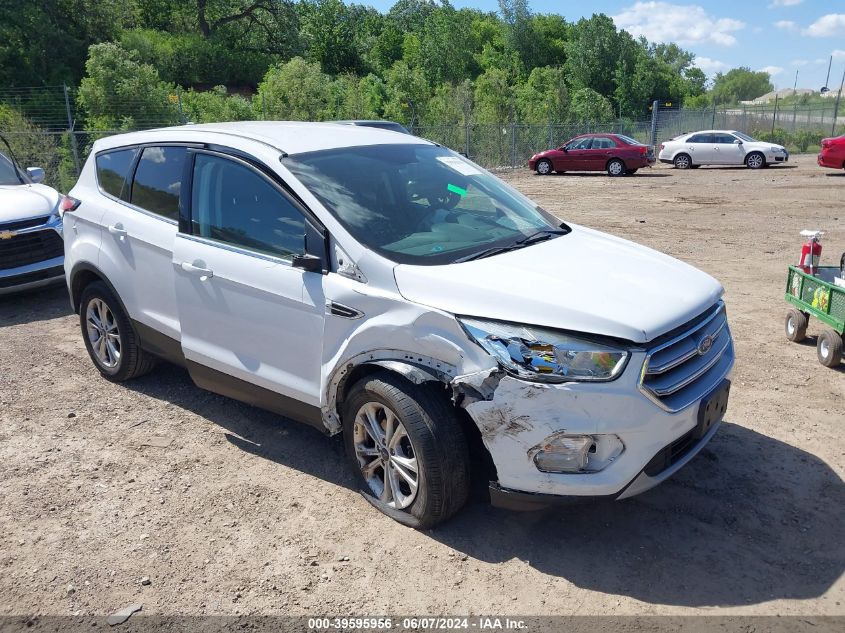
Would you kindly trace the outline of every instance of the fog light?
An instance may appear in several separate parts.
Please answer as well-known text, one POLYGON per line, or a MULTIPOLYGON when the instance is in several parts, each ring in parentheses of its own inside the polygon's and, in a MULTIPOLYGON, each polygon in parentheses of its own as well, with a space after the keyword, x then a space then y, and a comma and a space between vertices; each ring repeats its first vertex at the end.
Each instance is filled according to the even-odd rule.
POLYGON ((539 470, 546 472, 580 472, 586 468, 588 461, 588 453, 595 443, 591 436, 581 435, 561 436, 549 438, 541 447, 534 457, 535 464, 539 470))
POLYGON ((539 471, 551 473, 582 473, 597 472, 604 469, 624 451, 624 445, 616 435, 568 435, 560 433, 551 436, 532 449, 534 462, 539 471))

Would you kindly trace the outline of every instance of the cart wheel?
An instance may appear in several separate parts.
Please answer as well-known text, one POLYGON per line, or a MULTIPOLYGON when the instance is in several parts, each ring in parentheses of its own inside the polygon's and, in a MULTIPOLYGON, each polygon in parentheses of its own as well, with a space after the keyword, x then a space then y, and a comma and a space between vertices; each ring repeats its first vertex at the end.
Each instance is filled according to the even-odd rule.
POLYGON ((838 333, 831 329, 824 329, 817 339, 817 351, 819 362, 826 367, 835 367, 839 365, 842 359, 843 345, 843 339, 838 333))
POLYGON ((787 339, 793 342, 799 342, 805 339, 808 322, 807 316, 802 312, 796 309, 790 309, 787 314, 785 322, 785 331, 787 339))

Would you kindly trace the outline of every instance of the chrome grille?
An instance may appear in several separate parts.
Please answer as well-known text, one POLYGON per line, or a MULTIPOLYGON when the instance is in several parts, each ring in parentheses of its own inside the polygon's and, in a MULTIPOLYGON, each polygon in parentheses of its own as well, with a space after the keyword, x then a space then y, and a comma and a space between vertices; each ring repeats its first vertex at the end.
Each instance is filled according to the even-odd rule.
POLYGON ((720 383, 730 370, 734 360, 733 343, 728 325, 724 304, 720 302, 697 320, 695 324, 682 334, 649 350, 643 369, 640 384, 641 391, 662 408, 668 411, 678 411, 699 400, 720 383))

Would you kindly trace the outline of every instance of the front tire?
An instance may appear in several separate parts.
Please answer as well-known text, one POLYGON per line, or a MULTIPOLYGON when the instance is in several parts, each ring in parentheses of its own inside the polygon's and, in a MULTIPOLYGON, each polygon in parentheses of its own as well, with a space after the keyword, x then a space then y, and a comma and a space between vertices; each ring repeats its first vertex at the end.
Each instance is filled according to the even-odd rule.
POLYGON ((543 176, 551 174, 553 170, 552 163, 546 159, 542 159, 537 162, 535 169, 536 169, 537 174, 543 176))
POLYGON ((823 365, 830 368, 838 366, 842 360, 843 350, 843 339, 838 333, 833 330, 828 328, 823 330, 817 340, 817 353, 819 362, 823 365))
POLYGON ((686 154, 678 154, 673 161, 674 167, 677 169, 689 169, 692 165, 692 161, 690 156, 686 154))
POLYGON ((347 452, 362 490, 369 501, 387 515, 404 524, 419 529, 430 528, 450 518, 465 505, 469 493, 470 475, 468 450, 459 419, 449 401, 431 385, 416 385, 394 374, 381 372, 362 379, 351 388, 343 405, 344 440, 347 452))
POLYGON ((747 167, 751 169, 760 169, 765 167, 766 163, 764 155, 759 152, 753 152, 747 156, 745 162, 747 167))
POLYGON ((808 319, 806 314, 796 309, 790 309, 787 314, 785 321, 785 332, 787 339, 793 342, 798 342, 803 341, 806 337, 806 333, 808 325, 808 319))
POLYGON ((625 174, 626 169, 624 163, 619 159, 612 159, 607 163, 606 170, 609 176, 613 177, 617 177, 625 174))
POLYGON ((155 358, 141 349, 138 338, 127 315, 112 291, 102 281, 95 281, 84 288, 80 300, 80 324, 86 348, 95 366, 104 378, 114 382, 122 382, 148 373, 155 365, 155 358))

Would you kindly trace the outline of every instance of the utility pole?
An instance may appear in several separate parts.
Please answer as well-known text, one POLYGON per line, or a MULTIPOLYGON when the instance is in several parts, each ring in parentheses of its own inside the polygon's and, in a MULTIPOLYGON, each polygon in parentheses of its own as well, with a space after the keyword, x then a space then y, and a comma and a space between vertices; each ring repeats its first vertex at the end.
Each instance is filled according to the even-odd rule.
POLYGON ((63 83, 63 89, 68 125, 68 133, 70 137, 71 145, 76 173, 78 177, 80 173, 80 161, 76 137, 74 129, 75 125, 73 118, 70 104, 69 93, 67 85, 63 83))
POLYGON ((775 102, 773 116, 772 127, 771 131, 773 136, 774 133, 777 116, 778 108, 778 95, 776 91, 775 96, 775 102))
POLYGON ((829 66, 827 74, 827 77, 823 88, 820 92, 827 92, 829 88, 829 82, 830 74, 832 63, 833 56, 831 54, 829 62, 829 66))
POLYGON ((834 111, 831 136, 835 136, 835 132, 837 123, 838 111, 841 97, 842 93, 842 85, 845 84, 845 71, 843 71, 842 81, 841 81, 837 95, 834 107, 834 111))
POLYGON ((793 98, 794 102, 793 106, 793 110, 792 131, 794 132, 796 127, 797 103, 797 85, 798 75, 799 71, 796 69, 795 79, 794 83, 793 92, 793 98))

